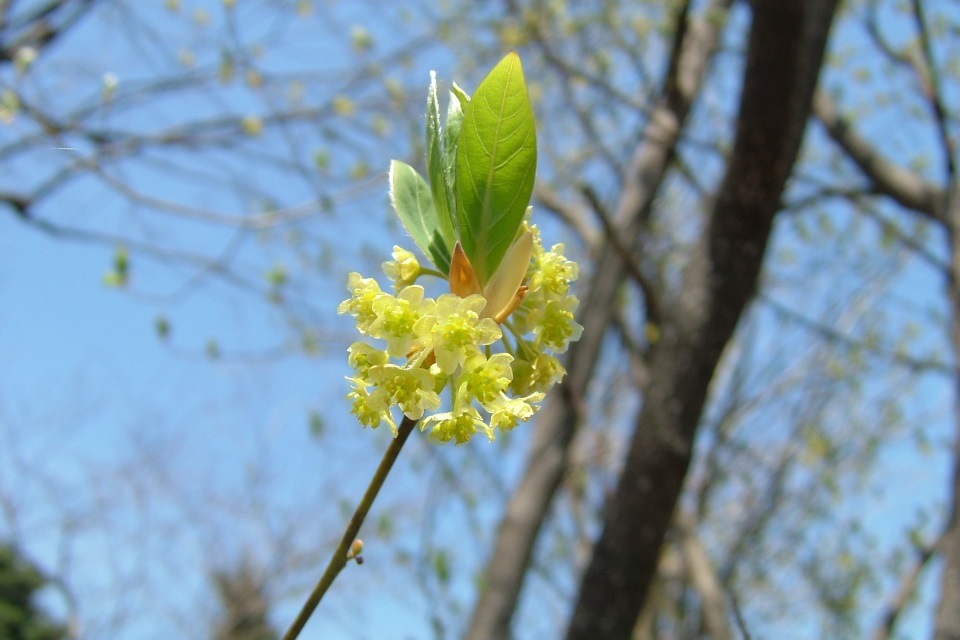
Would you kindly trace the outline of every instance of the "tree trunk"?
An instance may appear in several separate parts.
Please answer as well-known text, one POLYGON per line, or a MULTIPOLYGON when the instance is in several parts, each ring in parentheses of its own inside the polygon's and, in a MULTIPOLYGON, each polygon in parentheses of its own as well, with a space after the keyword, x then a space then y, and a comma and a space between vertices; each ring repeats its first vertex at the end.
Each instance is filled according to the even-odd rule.
POLYGON ((628 639, 657 568, 661 546, 673 516, 691 458, 696 430, 714 371, 746 305, 753 296, 772 224, 786 182, 799 149, 837 0, 759 0, 755 2, 734 148, 718 196, 688 267, 680 291, 665 308, 660 340, 653 346, 650 359, 651 380, 616 491, 606 506, 602 532, 584 575, 567 636, 568 640, 628 639))
MULTIPOLYGON (((484 588, 474 609, 466 638, 476 640, 507 637, 537 535, 566 468, 568 452, 578 421, 579 399, 584 396, 601 348, 616 294, 623 280, 624 268, 616 251, 603 250, 586 292, 579 319, 585 328, 582 339, 571 346, 567 363, 569 374, 560 391, 550 396, 537 420, 537 429, 522 478, 509 503, 499 528, 494 549, 484 574, 484 588)), ((661 101, 654 109, 637 146, 628 173, 632 180, 624 186, 613 220, 621 226, 624 238, 634 238, 643 226, 670 161, 689 109, 698 92, 717 41, 730 0, 713 0, 705 12, 712 19, 696 21, 689 29, 678 27, 677 42, 661 101)), ((685 25, 687 7, 683 7, 680 23, 685 25)))
MULTIPOLYGON (((960 373, 955 373, 955 427, 953 451, 953 472, 949 489, 950 511, 942 539, 944 562, 940 585, 939 603, 935 614, 934 640, 960 640, 960 373)), ((950 176, 952 183, 944 192, 946 217, 948 221, 947 229, 950 245, 950 258, 948 288, 952 319, 951 339, 955 365, 960 358, 960 184, 955 176, 950 176)))

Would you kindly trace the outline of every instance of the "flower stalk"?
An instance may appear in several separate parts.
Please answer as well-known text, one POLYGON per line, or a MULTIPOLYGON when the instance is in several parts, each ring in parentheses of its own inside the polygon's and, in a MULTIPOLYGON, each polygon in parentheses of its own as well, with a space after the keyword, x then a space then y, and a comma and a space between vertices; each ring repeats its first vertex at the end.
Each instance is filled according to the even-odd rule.
POLYGON ((335 579, 351 558, 351 553, 358 533, 373 503, 406 441, 416 424, 416 420, 405 418, 399 426, 396 438, 392 439, 373 477, 349 522, 338 546, 332 555, 323 574, 294 621, 284 635, 282 640, 295 640, 335 579))

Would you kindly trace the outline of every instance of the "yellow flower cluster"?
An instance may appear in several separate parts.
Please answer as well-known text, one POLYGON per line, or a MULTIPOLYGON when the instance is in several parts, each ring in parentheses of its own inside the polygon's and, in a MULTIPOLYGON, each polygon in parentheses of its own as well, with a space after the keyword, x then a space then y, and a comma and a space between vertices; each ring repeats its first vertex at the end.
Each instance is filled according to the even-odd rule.
MULTIPOLYGON (((583 329, 573 318, 579 300, 570 293, 570 285, 578 276, 578 265, 563 256, 564 245, 554 245, 548 252, 542 248, 536 226, 525 224, 512 255, 504 259, 502 268, 513 270, 513 274, 496 273, 481 293, 478 285, 455 284, 454 273, 450 277, 451 292, 430 298, 415 280, 432 272, 422 269, 414 253, 395 246, 392 260, 383 263, 383 270, 393 284, 395 293, 382 291, 376 280, 352 272, 347 280, 351 297, 340 304, 337 313, 353 315, 359 333, 386 344, 381 348, 362 341, 349 346, 349 355, 352 411, 363 425, 375 428, 385 422, 396 435, 397 427, 393 407, 412 420, 417 420, 434 441, 464 444, 478 431, 493 440, 495 430, 507 431, 535 415, 546 391, 563 378, 565 370, 553 354, 565 352, 570 342, 579 339, 583 329), (450 389, 449 410, 436 413, 441 407, 440 391, 450 389), (492 346, 498 342, 504 350, 495 352, 492 346)), ((465 266, 468 279, 473 275, 468 261, 465 266)))

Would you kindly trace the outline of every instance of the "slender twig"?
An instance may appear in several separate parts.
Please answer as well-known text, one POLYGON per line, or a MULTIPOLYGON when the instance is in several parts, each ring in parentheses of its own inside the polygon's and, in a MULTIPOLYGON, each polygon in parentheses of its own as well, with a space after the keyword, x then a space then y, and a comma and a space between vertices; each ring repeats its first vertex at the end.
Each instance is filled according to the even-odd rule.
POLYGON ((340 572, 348 562, 350 549, 364 520, 408 437, 418 421, 404 417, 397 434, 386 451, 362 498, 348 524, 340 543, 334 552, 323 574, 293 623, 284 635, 282 640, 295 640, 298 636, 322 598, 340 572))
POLYGON ((824 90, 814 93, 814 112, 830 137, 873 185, 874 190, 891 198, 901 205, 944 225, 947 221, 943 205, 944 193, 941 189, 925 181, 917 174, 888 160, 865 138, 859 135, 846 120, 842 118, 834 101, 824 90))
POLYGON ((937 553, 942 551, 945 534, 941 534, 932 544, 916 544, 913 549, 915 556, 912 563, 901 578, 896 592, 885 607, 880 622, 873 635, 873 640, 886 640, 891 637, 904 610, 916 591, 918 581, 929 562, 937 553))
POLYGON ((862 349, 879 357, 886 358, 915 372, 932 372, 940 374, 953 375, 957 374, 957 367, 931 358, 920 358, 911 356, 907 354, 880 348, 822 324, 781 303, 771 296, 766 294, 759 294, 756 298, 779 315, 814 333, 818 334, 827 340, 852 348, 862 349))
POLYGON ((661 308, 653 285, 643 273, 633 254, 624 244, 621 239, 623 232, 615 228, 613 222, 593 190, 587 184, 580 188, 581 193, 590 203, 602 225, 606 238, 621 259, 623 266, 629 277, 639 285, 644 296, 648 323, 656 325, 661 321, 661 308))
POLYGON ((922 5, 919 0, 913 0, 913 13, 920 37, 921 49, 925 62, 927 75, 926 82, 922 84, 928 94, 926 97, 930 103, 944 149, 944 155, 947 183, 952 186, 957 176, 957 169, 954 157, 954 145, 950 135, 947 111, 943 99, 943 93, 939 70, 932 48, 932 39, 929 33, 922 5))

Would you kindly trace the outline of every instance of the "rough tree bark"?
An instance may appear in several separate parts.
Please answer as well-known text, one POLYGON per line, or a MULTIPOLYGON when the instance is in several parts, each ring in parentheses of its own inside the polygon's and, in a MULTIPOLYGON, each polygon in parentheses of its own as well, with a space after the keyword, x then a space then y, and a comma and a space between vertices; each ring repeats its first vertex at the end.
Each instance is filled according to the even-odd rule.
POLYGON ((931 33, 921 0, 913 0, 912 6, 926 72, 926 97, 933 113, 938 137, 944 156, 945 185, 942 201, 946 217, 950 257, 947 280, 952 322, 950 335, 956 370, 954 377, 954 416, 953 471, 949 488, 950 512, 943 536, 944 569, 941 578, 939 600, 934 622, 934 640, 960 640, 960 368, 956 365, 960 357, 960 171, 957 166, 956 143, 951 128, 945 90, 942 84, 939 63, 934 53, 931 33))
POLYGON ((657 568, 661 546, 672 519, 691 458, 696 430, 717 363, 756 287, 774 216, 780 205, 782 191, 799 151, 837 0, 759 0, 753 3, 753 16, 734 146, 720 190, 677 294, 665 306, 660 338, 649 354, 651 376, 617 488, 606 506, 602 531, 584 575, 567 635, 568 640, 628 639, 657 568))
MULTIPOLYGON (((939 602, 935 617, 934 640, 960 640, 960 370, 957 371, 954 382, 954 415, 953 471, 949 488, 950 510, 943 537, 944 566, 940 584, 939 602)), ((947 215, 950 253, 948 292, 952 317, 951 340, 955 365, 960 357, 960 183, 955 175, 950 175, 951 183, 945 193, 945 210, 947 215)))
MULTIPOLYGON (((567 465, 569 448, 579 420, 579 400, 584 396, 601 348, 616 294, 624 278, 624 267, 616 251, 603 249, 581 305, 580 321, 585 328, 581 341, 571 346, 567 363, 569 374, 560 392, 552 395, 538 418, 537 429, 522 478, 509 503, 499 528, 494 549, 485 571, 484 588, 474 609, 466 638, 476 640, 507 637, 536 538, 567 465)), ((661 98, 654 109, 635 149, 613 219, 620 228, 622 238, 635 238, 646 223, 650 209, 670 162, 686 117, 702 83, 709 62, 717 46, 718 36, 731 0, 712 0, 701 19, 689 19, 689 2, 680 9, 675 45, 661 98)))

